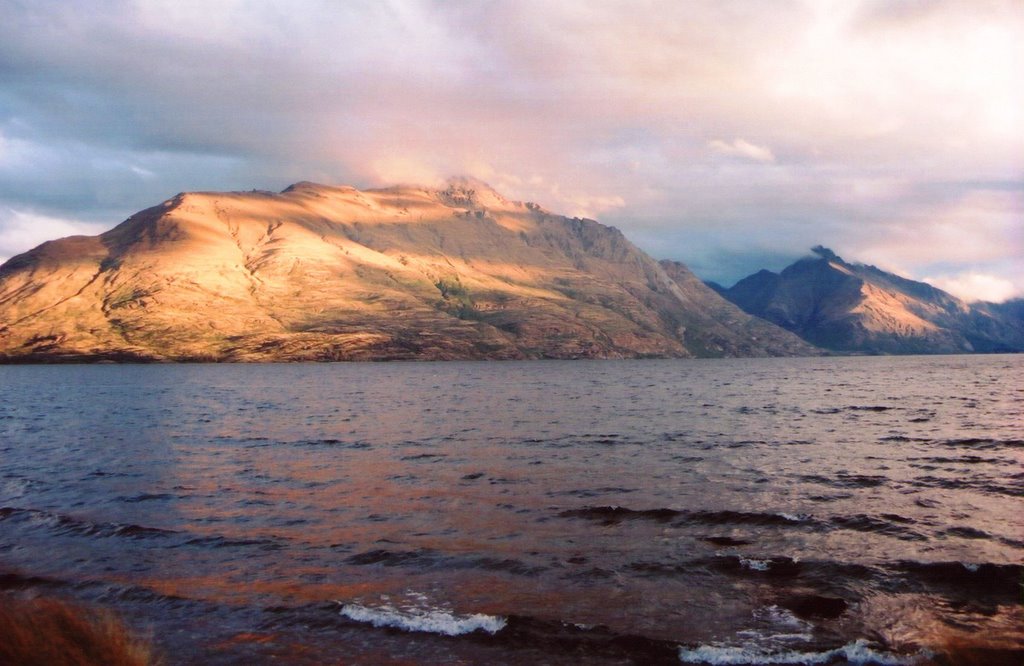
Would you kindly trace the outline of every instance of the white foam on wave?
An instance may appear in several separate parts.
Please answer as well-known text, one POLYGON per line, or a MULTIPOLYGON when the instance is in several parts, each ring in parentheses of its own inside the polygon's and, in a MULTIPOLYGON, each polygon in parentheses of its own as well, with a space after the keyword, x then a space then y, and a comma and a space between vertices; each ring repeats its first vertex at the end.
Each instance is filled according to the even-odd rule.
POLYGON ((758 608, 753 611, 753 617, 757 620, 767 621, 780 626, 791 628, 810 629, 812 625, 797 617, 792 611, 774 604, 758 608))
POLYGON ((26 495, 31 483, 28 479, 18 478, 0 481, 0 502, 6 502, 21 498, 26 495))
POLYGON ((769 652, 752 646, 736 646, 704 645, 693 648, 679 647, 679 658, 681 662, 695 664, 710 664, 716 666, 737 666, 749 664, 782 665, 805 665, 826 664, 842 657, 847 663, 860 665, 899 666, 906 666, 917 663, 923 659, 922 655, 901 656, 871 648, 863 638, 835 649, 817 652, 809 652, 794 650, 769 652))
POLYGON ((753 614, 755 622, 762 626, 761 630, 753 629, 738 632, 736 636, 755 643, 766 649, 770 647, 774 649, 784 649, 795 642, 797 644, 811 640, 813 636, 813 625, 797 617, 790 610, 774 605, 756 609, 753 614))
POLYGON ((52 528, 61 527, 61 522, 60 517, 56 514, 42 510, 30 509, 24 509, 28 514, 27 522, 31 525, 52 528))
POLYGON ((756 559, 740 558, 739 560, 742 566, 755 571, 767 571, 770 567, 772 563, 768 560, 760 560, 756 559))
POLYGON ((390 627, 412 632, 424 632, 450 636, 464 635, 477 631, 484 631, 493 635, 505 627, 508 622, 505 618, 483 614, 458 615, 442 609, 432 608, 408 608, 400 609, 390 605, 370 607, 352 603, 342 605, 341 614, 354 621, 368 623, 376 627, 390 627))

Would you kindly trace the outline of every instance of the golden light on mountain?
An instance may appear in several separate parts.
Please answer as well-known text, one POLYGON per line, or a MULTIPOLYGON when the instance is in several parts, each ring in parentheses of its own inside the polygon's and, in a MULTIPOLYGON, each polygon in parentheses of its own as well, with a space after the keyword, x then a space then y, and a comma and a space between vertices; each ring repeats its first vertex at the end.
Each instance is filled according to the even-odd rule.
POLYGON ((509 201, 481 182, 457 178, 441 189, 408 186, 366 191, 301 182, 281 192, 185 193, 139 213, 104 234, 51 241, 4 264, 0 276, 0 352, 6 360, 60 360, 99 359, 231 361, 625 357, 654 356, 668 357, 815 353, 813 349, 790 334, 740 312, 678 266, 670 274, 617 231, 590 220, 557 216, 534 204, 509 201))

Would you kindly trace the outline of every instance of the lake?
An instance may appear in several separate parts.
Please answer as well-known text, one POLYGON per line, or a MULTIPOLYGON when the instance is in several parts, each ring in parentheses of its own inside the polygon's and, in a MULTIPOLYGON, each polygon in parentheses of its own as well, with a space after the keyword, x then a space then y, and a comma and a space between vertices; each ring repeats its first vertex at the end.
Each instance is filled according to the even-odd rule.
POLYGON ((345 364, 0 366, 0 587, 12 594, 58 596, 111 607, 152 638, 171 664, 332 663, 405 664, 912 663, 946 659, 951 646, 964 645, 993 659, 1019 660, 1024 653, 1024 603, 1020 594, 1024 553, 1024 355, 776 359, 345 364))

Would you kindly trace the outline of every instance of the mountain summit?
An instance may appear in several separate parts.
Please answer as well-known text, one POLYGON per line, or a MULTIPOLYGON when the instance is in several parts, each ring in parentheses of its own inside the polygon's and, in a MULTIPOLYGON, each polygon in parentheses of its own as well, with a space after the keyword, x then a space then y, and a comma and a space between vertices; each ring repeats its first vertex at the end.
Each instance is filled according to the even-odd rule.
POLYGON ((719 292, 746 312, 765 319, 797 334, 812 344, 835 351, 869 353, 948 353, 1024 351, 1024 319, 1012 316, 1011 308, 987 304, 969 304, 929 284, 910 280, 868 265, 847 262, 830 249, 818 245, 812 249, 813 255, 795 262, 778 274, 762 270, 719 292))
POLYGON ((406 186, 366 191, 301 182, 280 192, 184 193, 136 214, 104 234, 49 241, 0 265, 0 361, 116 360, 217 361, 675 357, 809 354, 817 351, 790 333, 741 313, 679 267, 668 270, 637 249, 617 230, 590 220, 557 216, 532 203, 511 202, 478 180, 454 179, 441 188, 406 186))

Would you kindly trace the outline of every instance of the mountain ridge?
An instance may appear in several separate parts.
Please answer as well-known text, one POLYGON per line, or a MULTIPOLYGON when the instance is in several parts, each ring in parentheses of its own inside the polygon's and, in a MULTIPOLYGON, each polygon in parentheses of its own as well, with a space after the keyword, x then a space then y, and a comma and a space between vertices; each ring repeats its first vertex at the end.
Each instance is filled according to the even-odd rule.
POLYGON ((118 360, 151 361, 216 361, 585 358, 611 358, 813 354, 819 352, 785 330, 764 327, 679 270, 680 285, 659 264, 635 247, 620 231, 591 220, 556 215, 535 204, 509 201, 484 183, 462 177, 435 189, 410 185, 368 190, 298 181, 281 192, 186 192, 139 212, 105 233, 49 241, 0 265, 0 360, 36 362, 118 360), (756 341, 722 328, 692 308, 711 301, 721 314, 762 333, 756 341))
POLYGON ((812 344, 838 353, 955 353, 1024 351, 1024 320, 1014 315, 1011 307, 1002 308, 994 304, 969 304, 932 285, 899 276, 870 265, 848 262, 831 250, 820 245, 812 248, 813 255, 798 260, 778 273, 762 270, 740 280, 730 288, 717 287, 716 291, 748 313, 760 317, 795 333, 812 344))

